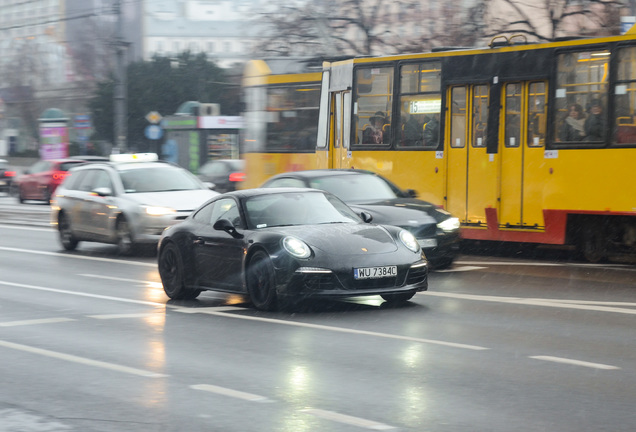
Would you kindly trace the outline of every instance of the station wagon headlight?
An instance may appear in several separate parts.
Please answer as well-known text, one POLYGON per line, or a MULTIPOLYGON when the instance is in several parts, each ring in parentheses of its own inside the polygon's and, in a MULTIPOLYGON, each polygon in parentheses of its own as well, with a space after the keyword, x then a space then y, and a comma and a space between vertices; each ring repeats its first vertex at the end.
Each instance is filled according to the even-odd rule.
POLYGON ((146 214, 150 216, 162 216, 172 214, 173 214, 177 211, 175 209, 167 207, 153 206, 146 206, 145 209, 146 214))
POLYGON ((302 259, 311 257, 311 250, 307 244, 301 240, 294 237, 288 236, 283 239, 283 246, 288 253, 297 258, 301 258, 302 259))
POLYGON ((460 224, 459 219, 455 217, 451 217, 437 224, 438 228, 445 232, 449 232, 457 230, 460 228, 460 224))
POLYGON ((402 243, 411 251, 416 253, 420 251, 420 247, 418 242, 416 238, 409 231, 403 230, 399 232, 399 237, 402 243))

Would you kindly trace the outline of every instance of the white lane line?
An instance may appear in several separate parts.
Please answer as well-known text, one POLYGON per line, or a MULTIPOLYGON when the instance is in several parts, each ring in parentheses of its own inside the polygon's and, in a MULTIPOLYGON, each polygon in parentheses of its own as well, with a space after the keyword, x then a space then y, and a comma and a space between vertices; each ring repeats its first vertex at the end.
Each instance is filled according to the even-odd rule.
POLYGON ((16 283, 5 281, 0 281, 0 285, 4 285, 43 291, 87 297, 113 301, 146 305, 165 308, 167 305, 164 303, 145 301, 121 298, 87 293, 63 290, 38 286, 16 283))
POLYGON ((269 402, 275 402, 263 396, 258 395, 235 390, 223 387, 213 385, 205 384, 200 384, 198 385, 191 385, 190 388, 197 390, 209 392, 253 402, 258 402, 262 403, 269 402))
POLYGON ((594 363, 583 361, 565 358, 556 357, 550 356, 530 356, 529 358, 540 360, 548 361, 567 364, 586 367, 590 368, 608 370, 617 370, 621 369, 620 367, 598 363, 594 363))
POLYGON ((335 332, 355 334, 409 341, 422 343, 433 344, 457 348, 473 350, 488 350, 489 348, 474 345, 470 345, 436 340, 411 337, 407 336, 397 335, 368 331, 343 328, 307 323, 288 321, 276 319, 258 317, 220 312, 214 310, 207 310, 200 308, 193 310, 180 307, 174 309, 179 312, 183 312, 182 309, 186 309, 186 313, 199 313, 222 316, 236 319, 240 319, 256 321, 293 326, 331 331, 335 332))
POLYGON ((321 418, 358 427, 373 430, 392 430, 396 429, 395 427, 381 423, 365 419, 342 414, 336 412, 317 409, 303 409, 301 411, 321 418))
POLYGON ((136 300, 71 291, 43 287, 4 281, 0 281, 0 285, 5 285, 50 292, 95 298, 114 301, 153 306, 172 309, 179 312, 188 313, 199 313, 215 315, 231 318, 264 322, 275 324, 318 329, 344 333, 357 334, 423 343, 473 350, 488 350, 489 348, 479 346, 456 343, 437 340, 426 339, 367 331, 313 324, 258 317, 227 313, 222 311, 208 310, 201 308, 192 309, 179 306, 169 305, 162 303, 136 300))
POLYGON ((109 280, 119 281, 124 282, 128 282, 140 284, 147 284, 154 283, 156 282, 145 281, 141 281, 137 279, 133 279, 116 277, 110 276, 91 274, 76 274, 79 276, 109 280))
POLYGON ((632 266, 624 264, 605 264, 579 263, 554 263, 540 262, 510 261, 470 261, 460 260, 454 263, 464 265, 487 266, 491 265, 496 266, 519 266, 542 267, 585 267, 601 269, 605 268, 624 269, 633 270, 632 266))
POLYGON ((88 315, 89 318, 105 320, 111 319, 134 318, 144 318, 153 317, 157 315, 154 313, 133 313, 129 314, 115 314, 93 315, 88 315))
POLYGON ((449 269, 439 270, 432 270, 436 273, 449 273, 458 272, 469 271, 485 269, 488 267, 478 266, 462 266, 460 267, 454 267, 449 269))
POLYGON ((64 258, 97 261, 115 263, 156 268, 157 267, 156 263, 150 263, 127 260, 107 258, 95 257, 65 253, 32 250, 6 247, 0 247, 0 250, 12 252, 25 253, 41 255, 54 256, 64 258))
MULTIPOLYGON (((632 315, 636 315, 636 309, 631 309, 605 306, 603 305, 596 305, 594 301, 589 303, 575 300, 568 301, 560 300, 555 301, 548 299, 528 298, 478 295, 466 294, 448 293, 426 291, 417 293, 421 295, 480 301, 496 302, 500 303, 538 306, 558 308, 618 313, 632 315)), ((634 305, 634 303, 625 303, 615 302, 615 304, 629 307, 634 305)))
POLYGON ((63 322, 76 321, 75 319, 67 318, 49 318, 47 319, 37 319, 17 321, 7 322, 0 322, 0 327, 8 327, 28 325, 49 324, 63 322))
POLYGON ((33 227, 22 226, 10 225, 0 224, 0 228, 14 230, 18 229, 23 230, 36 231, 55 232, 53 228, 33 227))
POLYGON ((26 352, 57 359, 115 371, 144 377, 157 378, 167 377, 168 375, 156 373, 154 372, 110 363, 58 352, 0 340, 0 346, 7 348, 26 352))

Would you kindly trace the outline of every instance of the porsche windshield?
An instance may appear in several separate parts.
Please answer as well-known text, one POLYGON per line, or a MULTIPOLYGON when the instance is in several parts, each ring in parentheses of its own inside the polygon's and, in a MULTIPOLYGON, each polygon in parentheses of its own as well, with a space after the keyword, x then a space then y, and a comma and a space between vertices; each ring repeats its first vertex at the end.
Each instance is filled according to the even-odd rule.
POLYGON ((187 171, 177 167, 167 165, 165 166, 157 166, 120 170, 121 180, 126 193, 140 193, 159 192, 202 189, 201 185, 196 178, 187 171))
POLYGON ((324 194, 320 192, 286 192, 255 196, 246 201, 245 208, 250 229, 257 229, 276 226, 305 225, 335 223, 358 223, 362 220, 348 207, 338 199, 333 196, 324 194))

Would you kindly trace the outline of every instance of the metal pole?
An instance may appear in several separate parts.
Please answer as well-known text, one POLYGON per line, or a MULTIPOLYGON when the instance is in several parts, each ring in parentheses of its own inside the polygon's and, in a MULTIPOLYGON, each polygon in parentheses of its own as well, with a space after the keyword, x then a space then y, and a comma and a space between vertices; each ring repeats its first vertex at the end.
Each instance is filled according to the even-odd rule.
POLYGON ((123 39, 123 21, 121 7, 121 0, 116 0, 114 6, 117 19, 117 27, 115 44, 116 54, 116 66, 114 96, 114 132, 115 148, 114 153, 122 153, 126 151, 127 145, 127 124, 126 120, 127 116, 126 103, 126 69, 124 57, 126 46, 123 39))

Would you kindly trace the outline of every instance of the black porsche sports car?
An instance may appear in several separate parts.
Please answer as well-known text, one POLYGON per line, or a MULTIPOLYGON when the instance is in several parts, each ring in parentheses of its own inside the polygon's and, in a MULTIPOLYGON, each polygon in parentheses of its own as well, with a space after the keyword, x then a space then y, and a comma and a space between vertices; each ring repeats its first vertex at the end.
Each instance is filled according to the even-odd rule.
POLYGON ((257 309, 273 310, 280 306, 291 306, 300 299, 380 295, 386 302, 405 302, 417 292, 427 289, 428 263, 415 237, 408 231, 397 227, 372 224, 369 213, 357 214, 339 199, 326 191, 301 188, 275 188, 234 191, 219 195, 200 207, 181 223, 167 228, 162 235, 158 247, 158 268, 165 292, 171 299, 195 299, 204 289, 246 294, 257 309))
POLYGON ((332 193, 341 199, 356 212, 364 211, 371 214, 375 223, 399 226, 411 232, 416 237, 428 260, 431 268, 440 269, 450 267, 459 253, 460 231, 459 219, 434 204, 418 199, 415 190, 403 190, 379 174, 367 170, 351 169, 319 169, 289 172, 276 175, 267 180, 261 187, 307 187, 325 190, 332 193))

